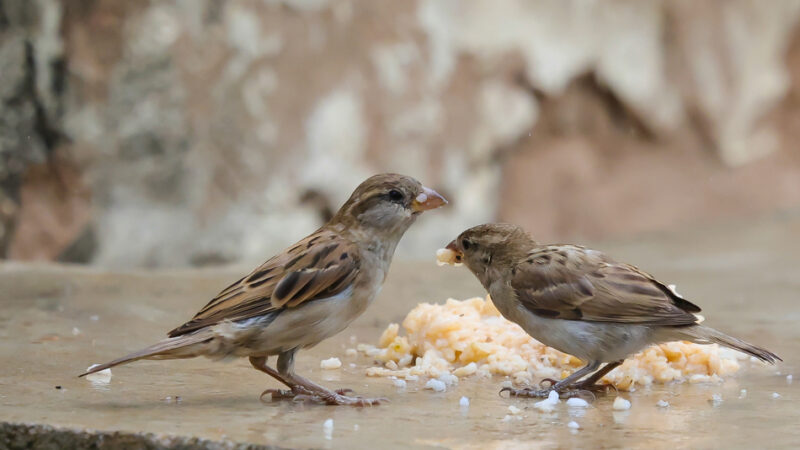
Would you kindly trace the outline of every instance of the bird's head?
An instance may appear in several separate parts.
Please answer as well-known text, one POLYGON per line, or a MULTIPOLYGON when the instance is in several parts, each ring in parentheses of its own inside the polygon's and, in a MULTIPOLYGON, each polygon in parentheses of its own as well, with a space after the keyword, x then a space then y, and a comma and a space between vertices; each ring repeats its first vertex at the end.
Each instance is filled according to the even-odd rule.
POLYGON ((412 177, 396 174, 387 173, 370 177, 359 185, 331 221, 372 233, 389 237, 393 236, 399 239, 408 228, 422 212, 440 207, 448 203, 440 194, 424 186, 418 181, 412 177))
POLYGON ((501 270, 510 266, 529 251, 536 244, 521 227, 509 224, 496 223, 476 226, 466 230, 447 245, 446 249, 452 252, 449 258, 452 263, 464 263, 482 282, 490 268, 501 270))

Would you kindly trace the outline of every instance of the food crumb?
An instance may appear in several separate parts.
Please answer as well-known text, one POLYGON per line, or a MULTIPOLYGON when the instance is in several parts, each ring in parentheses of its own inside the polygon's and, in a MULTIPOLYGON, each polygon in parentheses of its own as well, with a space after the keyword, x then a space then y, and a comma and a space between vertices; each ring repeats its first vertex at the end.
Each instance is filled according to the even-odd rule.
POLYGON ((514 417, 510 415, 506 415, 500 420, 503 422, 508 422, 512 420, 513 418, 514 417))
MULTIPOLYGON (((380 362, 381 366, 368 367, 365 375, 383 377, 396 376, 408 380, 409 375, 440 379, 444 373, 460 378, 472 376, 484 378, 494 375, 504 376, 503 387, 532 384, 537 378, 562 379, 580 368, 583 364, 579 359, 548 347, 529 336, 521 327, 503 318, 487 296, 462 301, 449 299, 442 304, 421 303, 409 312, 401 324, 392 324, 388 326, 376 345, 362 343, 355 346, 358 352, 380 362), (393 370, 389 361, 393 361, 399 369, 393 370)), ((607 374, 600 382, 612 385, 620 391, 630 391, 642 386, 687 381, 694 383, 720 382, 722 377, 736 372, 740 366, 739 360, 745 357, 740 353, 723 349, 716 344, 706 345, 677 341, 652 346, 627 359, 624 364, 607 374)))
POLYGON ((657 407, 662 408, 666 408, 670 406, 670 404, 666 401, 662 399, 656 403, 656 405, 657 407))
POLYGON ((786 376, 786 378, 787 384, 791 384, 793 381, 793 375, 790 374, 786 376))
POLYGON ((72 330, 72 334, 73 336, 77 336, 81 334, 81 330, 79 328, 75 327, 73 327, 72 330))
POLYGON ((632 403, 628 400, 618 396, 614 401, 612 406, 614 410, 626 410, 630 409, 632 403))
POLYGON ((403 389, 406 388, 407 384, 405 380, 401 379, 393 378, 392 381, 395 387, 403 389))
POLYGON ((462 407, 468 407, 470 404, 470 402, 468 398, 464 396, 462 396, 459 401, 459 405, 462 407))
POLYGON ((713 394, 710 400, 711 404, 715 406, 719 406, 723 401, 723 399, 721 395, 719 394, 713 394))
POLYGON ((329 418, 324 421, 323 425, 323 429, 326 441, 327 440, 331 440, 332 438, 333 431, 334 427, 334 422, 332 418, 329 418))
POLYGON ((740 392, 739 398, 742 399, 746 397, 747 395, 747 389, 741 389, 740 392))
POLYGON ((773 399, 777 399, 781 397, 781 395, 779 393, 775 392, 773 392, 772 395, 771 395, 773 399))
POLYGON ((436 258, 438 266, 451 265, 456 267, 461 266, 461 263, 457 262, 456 257, 456 253, 453 251, 445 248, 441 248, 436 251, 436 258))
POLYGON ((332 370, 339 369, 342 365, 341 361, 336 357, 331 357, 331 358, 320 361, 320 368, 326 370, 332 370))
POLYGON ((405 378, 406 381, 417 381, 419 380, 419 376, 415 375, 407 375, 405 378))
POLYGON ((513 405, 509 405, 511 406, 508 406, 508 410, 512 415, 516 415, 520 414, 522 410, 519 408, 513 405))
POLYGON ((558 393, 554 391, 550 391, 547 399, 534 403, 533 407, 543 412, 549 412, 553 411, 555 407, 560 401, 558 393))
POLYGON ((347 348, 345 351, 345 355, 349 357, 356 357, 357 355, 357 350, 354 348, 347 348))
POLYGON ((571 421, 566 425, 571 429, 579 429, 580 427, 580 426, 577 422, 573 421, 571 421))
POLYGON ((353 428, 355 432, 356 431, 359 431, 359 426, 358 424, 354 424, 353 428))
POLYGON ((398 366, 396 362, 392 360, 390 360, 385 364, 386 368, 387 368, 391 370, 397 370, 398 368, 398 366))
MULTIPOLYGON (((112 372, 110 368, 108 368, 85 376, 86 379, 93 382, 106 383, 110 382, 112 376, 112 372)), ((87 372, 101 365, 99 364, 93 364, 86 369, 87 372)))
POLYGON ((437 379, 429 379, 425 386, 426 389, 430 389, 436 392, 444 392, 446 389, 446 385, 444 382, 437 379))
POLYGON ((566 401, 566 405, 570 407, 577 407, 584 408, 589 406, 587 405, 589 405, 587 401, 583 399, 575 397, 574 397, 572 398, 571 398, 566 401))

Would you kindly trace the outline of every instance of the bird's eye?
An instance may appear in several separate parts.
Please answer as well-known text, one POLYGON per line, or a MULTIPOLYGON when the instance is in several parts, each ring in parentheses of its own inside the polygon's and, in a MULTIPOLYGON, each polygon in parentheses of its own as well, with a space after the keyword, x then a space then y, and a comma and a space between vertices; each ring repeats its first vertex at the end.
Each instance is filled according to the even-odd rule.
POLYGON ((402 201, 404 197, 402 193, 398 190, 397 190, 392 189, 389 193, 389 199, 396 202, 398 201, 402 201))
POLYGON ((462 248, 465 250, 469 250, 473 243, 466 239, 463 239, 462 242, 462 248))

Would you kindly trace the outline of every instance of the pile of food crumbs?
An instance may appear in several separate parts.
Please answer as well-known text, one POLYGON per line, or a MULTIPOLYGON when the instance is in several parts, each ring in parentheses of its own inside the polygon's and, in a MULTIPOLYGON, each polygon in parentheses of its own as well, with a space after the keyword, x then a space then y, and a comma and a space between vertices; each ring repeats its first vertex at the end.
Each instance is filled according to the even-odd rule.
MULTIPOLYGON (((411 381, 421 376, 438 379, 447 385, 457 383, 458 377, 503 375, 511 378, 515 384, 527 385, 545 378, 562 379, 583 365, 579 359, 543 345, 528 335, 517 325, 503 318, 488 297, 461 301, 450 299, 444 304, 420 304, 408 313, 402 324, 406 335, 401 337, 399 324, 390 324, 381 336, 378 345, 359 344, 356 350, 382 363, 383 367, 369 367, 365 373, 369 376, 394 377, 411 381)), ((737 359, 746 358, 743 354, 715 345, 703 345, 682 341, 652 346, 629 358, 620 366, 604 377, 601 382, 611 384, 620 390, 631 390, 638 386, 675 381, 696 383, 721 381, 721 377, 735 372, 740 368, 737 359)), ((434 391, 443 387, 437 382, 434 391)))

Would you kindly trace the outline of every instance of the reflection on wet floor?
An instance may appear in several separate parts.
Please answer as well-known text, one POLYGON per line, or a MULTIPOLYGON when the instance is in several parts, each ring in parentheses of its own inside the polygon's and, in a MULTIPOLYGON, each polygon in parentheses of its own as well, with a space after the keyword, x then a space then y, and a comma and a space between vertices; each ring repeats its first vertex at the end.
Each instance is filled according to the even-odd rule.
POLYGON ((800 394, 792 376, 800 371, 795 357, 800 353, 800 307, 795 303, 800 285, 800 227, 793 223, 754 223, 754 229, 717 229, 600 247, 619 258, 635 263, 681 287, 682 293, 702 305, 709 324, 778 352, 787 361, 773 368, 743 361, 741 371, 719 384, 657 384, 620 394, 631 402, 630 410, 614 410, 615 394, 601 397, 587 407, 570 407, 563 400, 548 413, 532 408, 536 400, 503 398, 497 394, 505 378, 463 378, 440 394, 425 388, 424 377, 398 388, 390 378, 367 378, 363 372, 375 363, 363 355, 346 355, 354 341, 375 343, 388 322, 400 320, 417 302, 481 296, 483 291, 465 270, 437 269, 433 262, 396 264, 378 302, 355 325, 337 337, 299 355, 297 371, 332 388, 349 387, 361 395, 388 397, 392 403, 370 408, 341 408, 285 402, 263 403, 257 398, 264 388, 279 386, 241 360, 223 363, 201 359, 180 361, 144 361, 113 369, 110 378, 81 380, 75 376, 91 364, 102 362, 152 342, 186 318, 238 272, 234 270, 122 275, 67 268, 16 265, 0 271, 0 295, 5 309, 0 344, 0 408, 3 420, 105 430, 144 431, 294 447, 347 448, 374 446, 394 448, 441 446, 454 448, 585 447, 763 447, 790 447, 800 442, 800 394), (320 360, 337 356, 343 365, 337 370, 320 370, 320 360), (737 252, 748 258, 728 258, 730 242, 737 242, 737 252), (759 271, 749 261, 758 261, 759 271), (431 270, 418 269, 428 263, 431 270))

